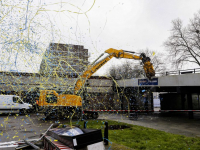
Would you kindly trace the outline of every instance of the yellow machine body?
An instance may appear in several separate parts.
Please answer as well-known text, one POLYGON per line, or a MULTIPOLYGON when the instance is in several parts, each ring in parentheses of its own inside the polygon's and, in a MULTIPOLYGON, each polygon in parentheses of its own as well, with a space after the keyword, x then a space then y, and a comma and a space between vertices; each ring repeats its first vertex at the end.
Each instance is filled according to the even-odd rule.
POLYGON ((40 94, 38 105, 41 106, 64 106, 77 107, 81 107, 82 105, 82 100, 80 96, 67 94, 60 94, 60 95, 54 90, 42 90, 41 89, 40 94))

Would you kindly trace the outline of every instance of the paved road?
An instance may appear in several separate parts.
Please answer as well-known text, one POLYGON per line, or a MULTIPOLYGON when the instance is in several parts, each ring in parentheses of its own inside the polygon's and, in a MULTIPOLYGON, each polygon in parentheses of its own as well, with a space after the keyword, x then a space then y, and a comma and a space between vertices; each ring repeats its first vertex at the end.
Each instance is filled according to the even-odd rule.
POLYGON ((31 138, 37 138, 39 137, 41 133, 45 132, 45 131, 51 123, 50 122, 46 122, 41 119, 42 117, 44 117, 39 114, 21 115, 14 114, 12 115, 0 115, 1 124, 0 125, 0 142, 16 141, 19 140, 31 138))
MULTIPOLYGON (((146 114, 139 114, 139 117, 137 121, 135 120, 131 120, 129 119, 127 114, 117 114, 101 113, 98 119, 113 120, 141 126, 152 128, 168 132, 187 136, 196 137, 196 136, 200 137, 200 113, 195 113, 194 117, 196 118, 194 119, 188 119, 188 118, 187 114, 180 113, 178 114, 169 115, 168 113, 163 115, 157 112, 158 113, 146 114)), ((34 139, 39 138, 40 134, 45 132, 47 129, 51 124, 56 122, 56 120, 46 121, 43 120, 44 116, 41 114, 32 114, 28 115, 0 115, 0 142, 5 142, 16 141, 26 139, 34 139)), ((69 120, 60 120, 60 123, 69 123, 69 120)))
MULTIPOLYGON (((57 122, 57 121, 58 120, 54 119, 47 121, 44 120, 44 115, 37 113, 39 114, 21 115, 16 114, 8 115, 0 115, 0 122, 1 120, 0 127, 0 143, 3 142, 19 141, 20 140, 27 139, 25 140, 32 139, 37 139, 40 137, 41 133, 43 133, 47 130, 50 125, 57 122)), ((65 123, 69 123, 69 120, 63 120, 65 119, 59 121, 63 124, 65 123)), ((6 148, 6 150, 12 150, 15 148, 6 148)))
POLYGON ((173 113, 169 114, 169 113, 162 114, 158 112, 154 113, 148 114, 139 114, 138 116, 138 120, 131 120, 129 119, 127 114, 113 114, 104 113, 100 114, 99 120, 100 119, 106 119, 118 121, 127 123, 131 124, 136 125, 147 127, 160 130, 171 133, 183 135, 193 137, 200 137, 200 113, 195 113, 194 115, 194 119, 188 119, 187 113, 173 113))

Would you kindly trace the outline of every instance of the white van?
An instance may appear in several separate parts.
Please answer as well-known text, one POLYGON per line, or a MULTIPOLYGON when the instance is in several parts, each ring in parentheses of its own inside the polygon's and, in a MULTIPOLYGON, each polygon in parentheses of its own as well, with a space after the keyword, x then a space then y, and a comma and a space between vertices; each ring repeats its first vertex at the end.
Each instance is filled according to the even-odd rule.
POLYGON ((20 113, 18 112, 24 113, 24 109, 25 111, 30 109, 31 107, 32 109, 32 105, 28 104, 29 103, 24 103, 19 96, 13 95, 0 95, 0 111, 1 115, 3 113, 20 113))

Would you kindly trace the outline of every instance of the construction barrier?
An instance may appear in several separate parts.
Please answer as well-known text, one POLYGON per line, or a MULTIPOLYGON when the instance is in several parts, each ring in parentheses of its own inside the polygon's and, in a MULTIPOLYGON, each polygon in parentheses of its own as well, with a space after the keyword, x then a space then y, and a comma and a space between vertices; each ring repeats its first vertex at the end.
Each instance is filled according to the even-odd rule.
POLYGON ((160 110, 156 111, 152 110, 83 110, 86 111, 101 112, 171 112, 169 111, 174 112, 192 112, 190 111, 195 112, 200 112, 200 110, 160 110))
POLYGON ((127 111, 134 112, 154 112, 154 110, 83 110, 86 111, 101 112, 129 112, 127 111))
POLYGON ((159 112, 200 112, 200 110, 159 110, 159 112))

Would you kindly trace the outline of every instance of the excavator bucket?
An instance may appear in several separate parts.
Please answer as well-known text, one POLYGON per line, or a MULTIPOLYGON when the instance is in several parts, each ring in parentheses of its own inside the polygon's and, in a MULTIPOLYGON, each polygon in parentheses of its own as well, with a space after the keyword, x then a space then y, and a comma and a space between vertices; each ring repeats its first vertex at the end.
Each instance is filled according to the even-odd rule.
POLYGON ((147 78, 150 80, 151 80, 151 78, 155 76, 155 71, 151 62, 149 61, 147 61, 145 62, 143 67, 147 78))
POLYGON ((148 57, 147 58, 145 53, 141 53, 140 57, 142 58, 143 66, 144 71, 145 71, 146 76, 150 81, 151 79, 151 78, 155 76, 155 71, 153 67, 153 65, 150 61, 152 60, 148 57))

